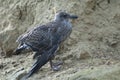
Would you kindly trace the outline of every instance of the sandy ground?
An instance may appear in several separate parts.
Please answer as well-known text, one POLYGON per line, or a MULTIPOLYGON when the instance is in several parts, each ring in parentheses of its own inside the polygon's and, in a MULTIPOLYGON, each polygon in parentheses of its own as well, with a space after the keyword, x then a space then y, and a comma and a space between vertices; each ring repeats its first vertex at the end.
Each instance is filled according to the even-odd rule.
MULTIPOLYGON (((39 70, 38 73, 37 73, 30 78, 28 79, 31 80, 61 80, 65 79, 68 80, 74 80, 78 79, 78 80, 82 80, 82 76, 83 78, 84 76, 87 80, 88 72, 89 74, 90 70, 93 72, 91 72, 90 76, 90 80, 95 80, 91 78, 91 76, 93 76, 93 78, 97 75, 98 77, 98 73, 100 75, 109 74, 114 72, 114 68, 115 69, 116 73, 119 70, 119 65, 120 65, 119 60, 109 59, 94 58, 84 59, 78 60, 71 57, 70 57, 66 59, 64 59, 63 55, 66 55, 64 54, 60 54, 61 59, 64 63, 61 67, 60 71, 52 71, 50 67, 49 63, 48 63, 39 70), (117 71, 116 71, 117 68, 118 70, 117 71), (95 75, 91 75, 91 74, 93 74, 95 75), (81 79, 79 79, 80 77, 81 79)), ((28 72, 31 67, 34 61, 32 58, 32 53, 28 53, 26 54, 22 54, 18 56, 13 56, 10 58, 2 58, 1 61, 2 65, 1 63, 0 68, 1 73, 0 74, 1 80, 18 80, 28 72)), ((54 60, 57 62, 59 59, 54 60)))
POLYGON ((48 63, 39 70, 36 74, 32 76, 29 80, 120 80, 120 67, 119 69, 120 63, 120 9, 120 0, 107 0, 60 0, 62 1, 56 0, 25 0, 27 1, 21 0, 10 0, 4 1, 6 0, 0 0, 0 12, 1 10, 0 17, 0 80, 19 80, 24 74, 28 72, 35 60, 32 59, 33 54, 32 52, 20 54, 21 55, 12 55, 12 51, 16 48, 18 44, 15 41, 19 35, 23 33, 28 29, 32 28, 40 24, 43 24, 53 19, 55 9, 57 10, 55 11, 63 10, 63 9, 70 13, 71 13, 75 14, 79 16, 78 20, 74 21, 72 21, 73 27, 73 31, 68 40, 63 44, 58 52, 57 51, 58 54, 55 59, 55 62, 59 61, 59 60, 64 62, 64 63, 61 67, 60 71, 52 71, 48 63))

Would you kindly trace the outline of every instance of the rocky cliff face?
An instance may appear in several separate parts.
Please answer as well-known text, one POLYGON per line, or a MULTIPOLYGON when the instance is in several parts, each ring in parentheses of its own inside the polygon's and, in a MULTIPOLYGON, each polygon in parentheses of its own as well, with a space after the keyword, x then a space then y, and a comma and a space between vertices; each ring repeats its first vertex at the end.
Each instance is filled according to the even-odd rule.
MULTIPOLYGON (((1 57, 4 53, 7 56, 12 55, 12 51, 16 48, 17 44, 16 42, 15 42, 18 36, 23 33, 27 30, 36 26, 47 23, 48 22, 53 19, 54 15, 54 10, 58 11, 61 10, 66 10, 67 12, 75 14, 79 16, 79 19, 75 21, 72 21, 74 28, 73 26, 73 31, 70 37, 61 48, 57 57, 57 59, 61 59, 64 60, 65 64, 66 64, 62 71, 53 73, 54 72, 43 71, 42 75, 40 70, 39 74, 43 76, 37 76, 33 77, 33 79, 42 78, 40 79, 46 80, 44 79, 57 80, 88 80, 88 79, 88 77, 92 77, 89 80, 103 80, 105 79, 104 75, 99 75, 104 77, 99 79, 98 79, 93 75, 90 76, 88 72, 89 72, 89 68, 91 68, 91 66, 98 66, 103 65, 105 66, 101 68, 100 69, 95 67, 95 71, 91 71, 91 73, 95 74, 101 70, 105 73, 105 75, 109 73, 109 72, 102 70, 104 67, 108 69, 105 65, 107 64, 111 65, 115 64, 119 62, 120 56, 120 23, 119 25, 120 19, 120 1, 118 0, 0 0, 0 51, 1 57), (81 77, 82 73, 81 72, 85 73, 87 77, 81 77), (88 71, 84 72, 85 71, 83 68, 84 68, 87 67, 88 71), (49 74, 48 78, 43 77, 48 75, 47 74, 49 74), (75 77, 74 78, 69 76, 70 74, 75 77), (63 74, 67 74, 64 77, 63 74), (72 64, 70 63, 75 62, 72 64), (55 74, 55 76, 52 75, 55 74), (68 68, 66 67, 69 66, 68 68)), ((31 53, 27 54, 26 54, 15 57, 15 56, 10 57, 10 59, 6 58, 0 58, 1 60, 1 65, 3 64, 7 66, 7 69, 12 68, 10 67, 13 61, 19 57, 20 59, 18 63, 22 60, 24 63, 20 63, 24 65, 27 69, 28 65, 25 58, 20 57, 25 55, 29 58, 26 59, 29 61, 31 56, 31 53)), ((115 71, 118 69, 119 72, 120 70, 118 67, 114 67, 117 69, 113 69, 113 71, 117 74, 115 71)), ((18 65, 17 67, 14 67, 14 70, 22 66, 18 65)), ((3 74, 3 80, 7 79, 6 78, 3 74)), ((11 75, 8 72, 7 76, 11 75)), ((6 68, 3 68, 3 72, 5 72, 4 69, 6 68)), ((113 80, 114 76, 110 79, 113 80)), ((17 63, 17 62, 16 60, 15 63, 17 63)), ((112 73, 112 70, 111 71, 110 73, 112 73)), ((110 74, 107 76, 112 75, 110 74)), ((112 69, 111 67, 109 68, 112 69)))

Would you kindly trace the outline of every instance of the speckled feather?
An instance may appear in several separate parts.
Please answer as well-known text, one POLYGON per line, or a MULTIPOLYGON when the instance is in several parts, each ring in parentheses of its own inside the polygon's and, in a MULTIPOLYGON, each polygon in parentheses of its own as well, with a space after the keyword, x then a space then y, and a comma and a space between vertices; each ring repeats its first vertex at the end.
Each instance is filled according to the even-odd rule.
POLYGON ((53 45, 53 43, 54 45, 56 41, 54 40, 57 40, 57 42, 61 42, 64 41, 70 34, 72 29, 71 25, 70 27, 66 27, 68 26, 63 22, 59 22, 59 23, 55 21, 51 22, 50 22, 45 25, 42 25, 37 27, 33 29, 28 31, 20 36, 17 40, 17 42, 22 43, 23 45, 23 43, 28 45, 38 50, 39 48, 39 50, 44 49, 53 45))
MULTIPOLYGON (((69 23, 69 19, 75 19, 78 17, 74 15, 74 16, 64 12, 61 12, 56 15, 54 20, 44 25, 39 26, 32 29, 21 35, 16 41, 20 43, 18 47, 15 51, 16 55, 17 54, 21 53, 21 51, 27 48, 28 47, 29 47, 34 51, 36 52, 34 56, 33 55, 33 59, 34 57, 36 58, 37 56, 37 59, 35 63, 33 65, 31 69, 25 77, 22 77, 26 79, 27 78, 31 76, 36 72, 44 65, 49 61, 51 62, 51 66, 52 65, 52 61, 51 60, 54 56, 59 46, 70 34, 72 30, 72 27, 70 21, 69 23), (39 56, 40 55, 42 56, 39 56)), ((58 68, 54 68, 53 66, 50 67, 56 70, 58 68)))

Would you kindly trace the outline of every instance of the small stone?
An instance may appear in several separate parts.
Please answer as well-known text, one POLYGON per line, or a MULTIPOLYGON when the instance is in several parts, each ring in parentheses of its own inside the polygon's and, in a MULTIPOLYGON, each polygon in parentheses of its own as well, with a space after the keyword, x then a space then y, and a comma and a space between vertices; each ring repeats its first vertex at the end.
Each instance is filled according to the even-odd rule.
POLYGON ((0 64, 0 69, 3 69, 4 65, 2 64, 0 64))
POLYGON ((80 55, 80 57, 78 58, 82 59, 86 59, 91 57, 89 53, 87 52, 81 52, 80 55))
POLYGON ((93 68, 95 67, 91 67, 91 70, 95 69, 93 68))
POLYGON ((108 62, 107 60, 105 64, 108 65, 112 64, 112 63, 109 59, 108 62))
POLYGON ((24 63, 26 61, 22 60, 21 59, 20 63, 24 63))
POLYGON ((17 62, 14 61, 10 64, 15 64, 17 62))
POLYGON ((16 67, 20 64, 15 64, 12 66, 16 67))
POLYGON ((24 77, 22 76, 25 76, 27 72, 23 69, 21 70, 20 70, 16 72, 12 75, 11 75, 9 79, 12 80, 20 80, 24 77))
POLYGON ((14 71, 15 70, 13 67, 8 69, 5 71, 6 74, 14 71))

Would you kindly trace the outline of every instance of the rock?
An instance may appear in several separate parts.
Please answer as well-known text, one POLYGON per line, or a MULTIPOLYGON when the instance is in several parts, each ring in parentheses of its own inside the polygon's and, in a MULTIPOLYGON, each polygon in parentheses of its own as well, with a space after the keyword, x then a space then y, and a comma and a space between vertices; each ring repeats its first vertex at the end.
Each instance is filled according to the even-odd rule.
POLYGON ((3 69, 4 65, 2 64, 0 64, 0 69, 3 69))
POLYGON ((6 75, 7 74, 12 72, 16 69, 13 67, 11 68, 9 68, 5 70, 6 75))
POLYGON ((16 64, 16 62, 14 61, 12 62, 10 63, 12 64, 16 64))
POLYGON ((19 64, 18 65, 17 63, 13 65, 13 67, 17 67, 19 64))
POLYGON ((80 55, 80 57, 78 58, 83 59, 87 59, 91 57, 90 54, 91 53, 85 52, 81 52, 80 55))
POLYGON ((16 71, 13 75, 12 73, 12 77, 11 75, 9 80, 21 80, 21 78, 23 78, 26 74, 27 72, 24 70, 23 69, 22 67, 19 71, 16 71))

